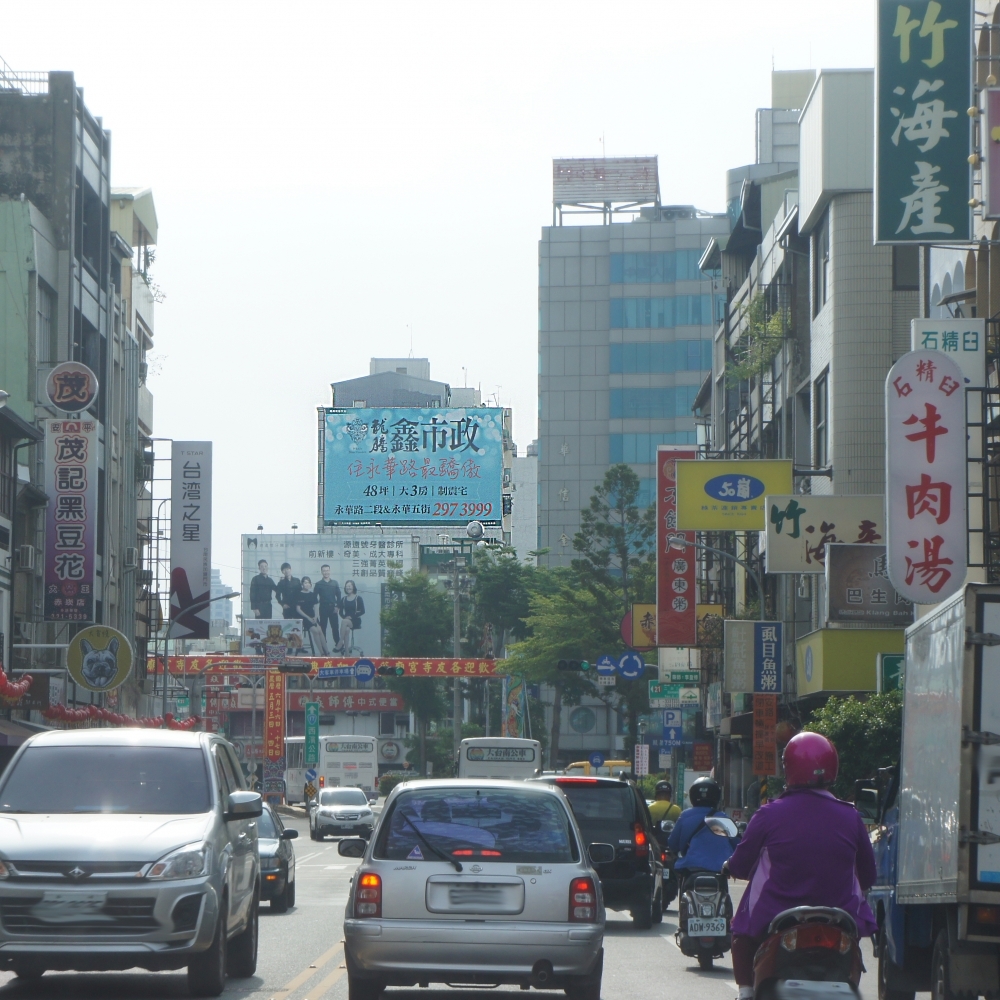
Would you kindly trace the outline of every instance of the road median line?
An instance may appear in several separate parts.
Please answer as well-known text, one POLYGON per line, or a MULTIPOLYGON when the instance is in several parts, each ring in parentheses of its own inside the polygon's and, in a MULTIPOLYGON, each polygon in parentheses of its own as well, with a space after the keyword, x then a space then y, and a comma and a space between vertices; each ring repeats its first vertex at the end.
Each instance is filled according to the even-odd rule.
POLYGON ((320 956, 306 969, 291 980, 283 987, 273 992, 270 1000, 284 1000, 289 995, 313 977, 336 956, 342 951, 342 944, 339 943, 320 956))

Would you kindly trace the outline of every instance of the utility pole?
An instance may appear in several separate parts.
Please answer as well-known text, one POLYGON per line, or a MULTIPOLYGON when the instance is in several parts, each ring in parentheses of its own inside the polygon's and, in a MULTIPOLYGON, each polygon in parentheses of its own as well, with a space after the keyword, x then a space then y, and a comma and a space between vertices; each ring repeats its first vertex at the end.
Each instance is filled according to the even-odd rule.
MULTIPOLYGON (((452 582, 453 600, 453 656, 458 660, 461 656, 461 633, 460 572, 465 560, 456 553, 452 562, 453 574, 452 582)), ((453 678, 453 741, 454 757, 457 775, 458 758, 460 749, 462 713, 463 705, 460 679, 456 674, 453 678)))

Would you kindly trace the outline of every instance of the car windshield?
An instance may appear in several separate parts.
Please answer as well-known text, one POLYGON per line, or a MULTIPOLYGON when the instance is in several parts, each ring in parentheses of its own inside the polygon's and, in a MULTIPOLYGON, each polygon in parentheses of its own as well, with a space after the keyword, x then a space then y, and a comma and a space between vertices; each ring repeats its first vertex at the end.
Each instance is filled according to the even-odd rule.
POLYGON ((264 809, 257 821, 258 838, 263 839, 276 839, 279 837, 274 820, 268 810, 264 809))
POLYGON ((353 788, 324 790, 320 793, 320 805, 326 806, 341 805, 367 805, 367 797, 361 789, 353 788))
POLYGON ((204 752, 197 747, 77 746, 30 746, 17 760, 0 790, 0 812, 68 814, 77 813, 167 814, 193 814, 211 810, 211 796, 204 752))
POLYGON ((626 785, 604 785, 573 781, 558 784, 569 800, 581 829, 601 825, 628 823, 632 824, 635 820, 635 803, 630 787, 626 785))
POLYGON ((431 848, 459 861, 479 859, 510 862, 567 863, 579 859, 569 817, 556 797, 520 790, 464 788, 455 790, 437 788, 407 792, 397 799, 387 821, 383 823, 374 856, 391 860, 441 861, 431 848))

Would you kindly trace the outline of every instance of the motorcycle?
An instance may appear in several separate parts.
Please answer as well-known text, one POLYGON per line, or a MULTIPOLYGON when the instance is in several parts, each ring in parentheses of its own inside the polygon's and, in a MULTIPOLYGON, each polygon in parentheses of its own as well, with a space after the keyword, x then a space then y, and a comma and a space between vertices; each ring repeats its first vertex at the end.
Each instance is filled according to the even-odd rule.
MULTIPOLYGON (((674 869, 674 860, 665 847, 661 852, 661 860, 663 864, 662 907, 664 912, 678 895, 678 882, 676 873, 674 869)), ((667 839, 674 828, 675 824, 674 820, 662 820, 659 829, 663 835, 662 841, 665 845, 667 839)))
POLYGON ((809 1000, 813 998, 860 997, 859 984, 864 967, 855 920, 840 908, 800 906, 782 912, 772 920, 765 939, 757 951, 754 961, 754 1000, 809 1000))
MULTIPOLYGON (((708 970, 713 967, 714 959, 721 958, 731 948, 732 940, 731 926, 733 907, 724 874, 704 871, 686 871, 679 901, 679 917, 675 940, 683 955, 697 958, 701 969, 708 970)), ((735 824, 725 816, 709 816, 703 821, 712 833, 732 839, 739 835, 735 824)))

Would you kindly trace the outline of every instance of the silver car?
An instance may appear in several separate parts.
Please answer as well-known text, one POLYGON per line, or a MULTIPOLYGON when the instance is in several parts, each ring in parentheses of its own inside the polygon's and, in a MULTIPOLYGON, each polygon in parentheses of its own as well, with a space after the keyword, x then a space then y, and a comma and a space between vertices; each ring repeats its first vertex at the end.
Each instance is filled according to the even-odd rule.
POLYGON ((350 1000, 375 1000, 387 986, 438 983, 478 985, 508 984, 565 990, 572 1000, 600 1000, 605 914, 599 880, 588 859, 605 860, 615 854, 611 845, 584 845, 565 797, 557 788, 514 781, 440 780, 407 782, 391 791, 372 840, 349 839, 340 841, 339 854, 363 859, 354 877, 344 922, 346 960, 350 1000))
POLYGON ((131 729, 46 732, 26 741, 0 778, 0 966, 30 980, 47 970, 188 969, 189 988, 195 996, 218 996, 225 987, 226 973, 242 978, 252 976, 256 968, 260 882, 256 821, 262 811, 261 796, 245 789, 240 765, 230 745, 213 734, 131 729))
POLYGON ((310 835, 312 840, 322 840, 326 835, 371 837, 374 821, 374 815, 364 789, 356 787, 321 788, 317 799, 310 804, 310 835))

